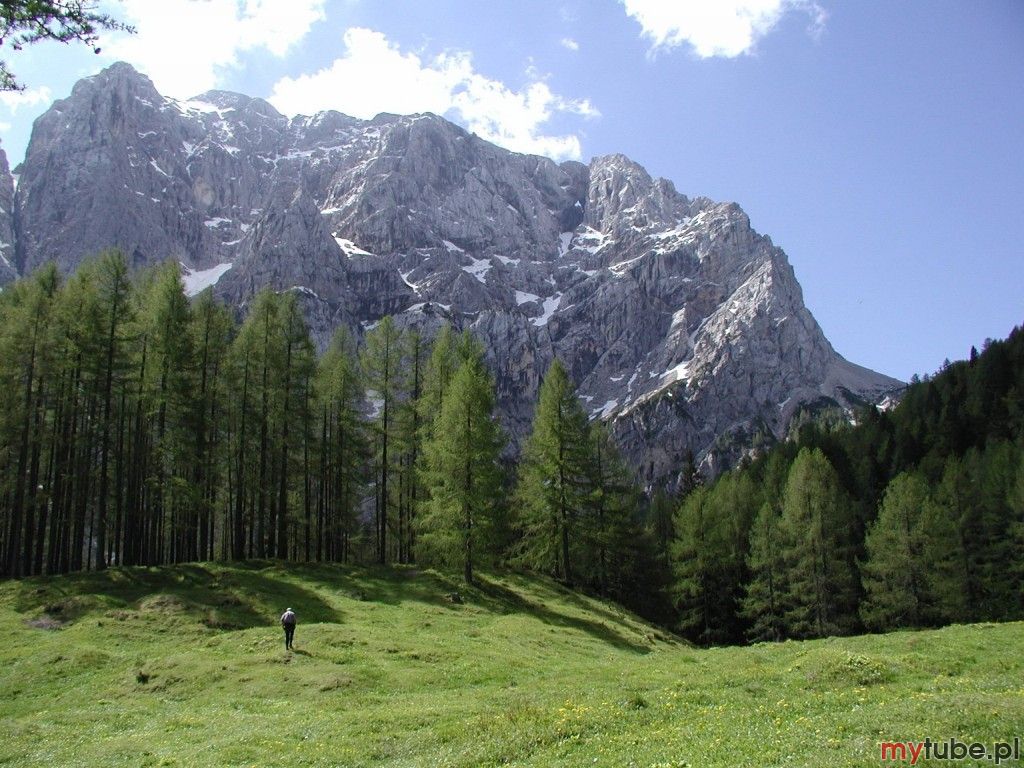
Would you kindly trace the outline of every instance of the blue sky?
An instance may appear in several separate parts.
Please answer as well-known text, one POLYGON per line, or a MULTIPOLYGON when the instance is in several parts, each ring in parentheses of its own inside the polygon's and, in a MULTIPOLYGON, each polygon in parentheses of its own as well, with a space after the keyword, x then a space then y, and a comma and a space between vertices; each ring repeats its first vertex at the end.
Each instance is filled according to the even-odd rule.
POLYGON ((523 0, 507 3, 446 0, 125 0, 108 4, 109 12, 136 25, 137 36, 105 38, 101 56, 83 49, 43 43, 5 56, 27 90, 0 96, 0 135, 14 165, 23 157, 33 120, 78 79, 122 58, 151 75, 161 92, 181 99, 215 87, 266 97, 287 115, 331 108, 365 118, 381 112, 435 111, 508 148, 585 161, 596 155, 622 151, 684 193, 740 202, 755 227, 788 252, 810 308, 837 350, 851 360, 903 379, 925 373, 1024 322, 1024 244, 1018 228, 1024 209, 1024 4, 1016 0, 874 2, 869 0, 523 0))

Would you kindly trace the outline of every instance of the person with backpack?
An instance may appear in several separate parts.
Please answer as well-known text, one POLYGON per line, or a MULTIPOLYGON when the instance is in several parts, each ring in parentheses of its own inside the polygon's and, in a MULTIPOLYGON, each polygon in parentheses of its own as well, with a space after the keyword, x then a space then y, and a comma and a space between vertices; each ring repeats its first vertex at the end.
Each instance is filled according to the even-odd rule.
POLYGON ((282 614, 280 621, 285 633, 285 645, 287 651, 292 649, 294 633, 297 621, 296 615, 290 607, 282 614))

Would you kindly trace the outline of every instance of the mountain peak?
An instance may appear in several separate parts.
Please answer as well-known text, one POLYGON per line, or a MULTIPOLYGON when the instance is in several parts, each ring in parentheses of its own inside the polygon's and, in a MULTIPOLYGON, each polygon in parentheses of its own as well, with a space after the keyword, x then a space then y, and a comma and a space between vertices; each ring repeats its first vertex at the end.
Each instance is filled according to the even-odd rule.
POLYGON ((210 90, 191 98, 185 103, 193 102, 210 104, 224 110, 230 109, 243 110, 263 116, 278 120, 283 119, 282 115, 266 100, 229 91, 219 90, 210 90))
POLYGON ((592 417, 607 419, 627 456, 650 481, 669 479, 689 451, 713 467, 736 458, 756 433, 782 436, 796 407, 825 398, 846 406, 892 387, 892 381, 839 359, 804 304, 799 286, 782 250, 754 230, 739 205, 687 197, 621 153, 596 157, 587 165, 509 152, 433 114, 379 115, 368 122, 331 111, 285 119, 266 101, 224 91, 211 91, 184 103, 164 98, 132 67, 120 63, 81 83, 37 122, 14 201, 17 262, 27 270, 53 259, 67 272, 106 247, 119 246, 140 266, 172 258, 195 274, 216 275, 216 293, 242 308, 260 287, 297 291, 319 344, 325 345, 335 326, 345 324, 356 334, 389 313, 403 326, 435 327, 442 316, 482 337, 495 372, 503 421, 517 441, 528 429, 541 376, 555 356, 567 364, 592 417))
POLYGON ((83 79, 78 82, 72 92, 73 96, 80 87, 95 90, 122 90, 129 89, 140 90, 159 95, 153 82, 148 76, 135 69, 131 64, 120 61, 114 63, 92 76, 83 79))

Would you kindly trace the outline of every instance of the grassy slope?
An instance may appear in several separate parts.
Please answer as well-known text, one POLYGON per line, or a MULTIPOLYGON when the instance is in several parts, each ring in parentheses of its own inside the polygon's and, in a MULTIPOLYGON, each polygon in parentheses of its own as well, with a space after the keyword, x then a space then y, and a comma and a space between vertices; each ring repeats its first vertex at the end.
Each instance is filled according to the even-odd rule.
POLYGON ((950 737, 988 742, 1024 734, 1024 633, 1021 624, 963 626, 931 631, 714 650, 693 650, 613 606, 573 594, 548 581, 510 575, 488 577, 480 589, 471 589, 430 572, 265 564, 239 567, 207 564, 157 569, 138 569, 0 584, 0 734, 0 764, 63 766, 216 765, 523 765, 756 766, 879 765, 879 741, 950 737), (300 617, 295 654, 285 653, 276 617, 290 604, 300 617), (451 604, 444 595, 458 589, 465 603, 451 604), (61 629, 45 628, 47 615, 64 621, 61 629))

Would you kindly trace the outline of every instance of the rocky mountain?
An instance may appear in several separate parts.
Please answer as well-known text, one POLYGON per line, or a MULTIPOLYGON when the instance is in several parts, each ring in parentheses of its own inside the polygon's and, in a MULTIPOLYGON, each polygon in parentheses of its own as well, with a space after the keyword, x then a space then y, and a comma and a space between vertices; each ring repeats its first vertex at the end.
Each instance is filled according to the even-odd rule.
MULTIPOLYGON (((323 345, 336 325, 347 324, 358 332, 390 313, 404 324, 434 328, 444 321, 472 329, 488 344, 505 424, 516 437, 526 433, 540 377, 556 354, 567 364, 592 415, 609 421, 626 454, 647 480, 671 479, 689 450, 713 470, 734 459, 756 434, 780 436, 798 406, 819 402, 850 404, 882 397, 901 383, 848 362, 834 351, 802 301, 801 289, 782 250, 756 232, 738 205, 686 197, 621 154, 596 158, 589 165, 518 154, 494 146, 435 115, 380 115, 367 122, 331 112, 288 119, 263 100, 215 90, 185 102, 162 97, 148 79, 124 63, 80 82, 36 122, 13 202, 13 238, 6 236, 8 215, 0 212, 0 240, 16 247, 0 253, 21 275, 52 259, 67 271, 105 247, 119 246, 140 266, 174 258, 184 266, 190 294, 212 284, 217 294, 240 307, 263 285, 300 292, 317 340, 323 345)), ((5 165, 0 168, 0 210, 9 211, 12 186, 5 165)))
POLYGON ((11 175, 6 153, 0 148, 0 287, 16 279, 18 275, 15 265, 14 202, 15 189, 13 176, 11 175))

